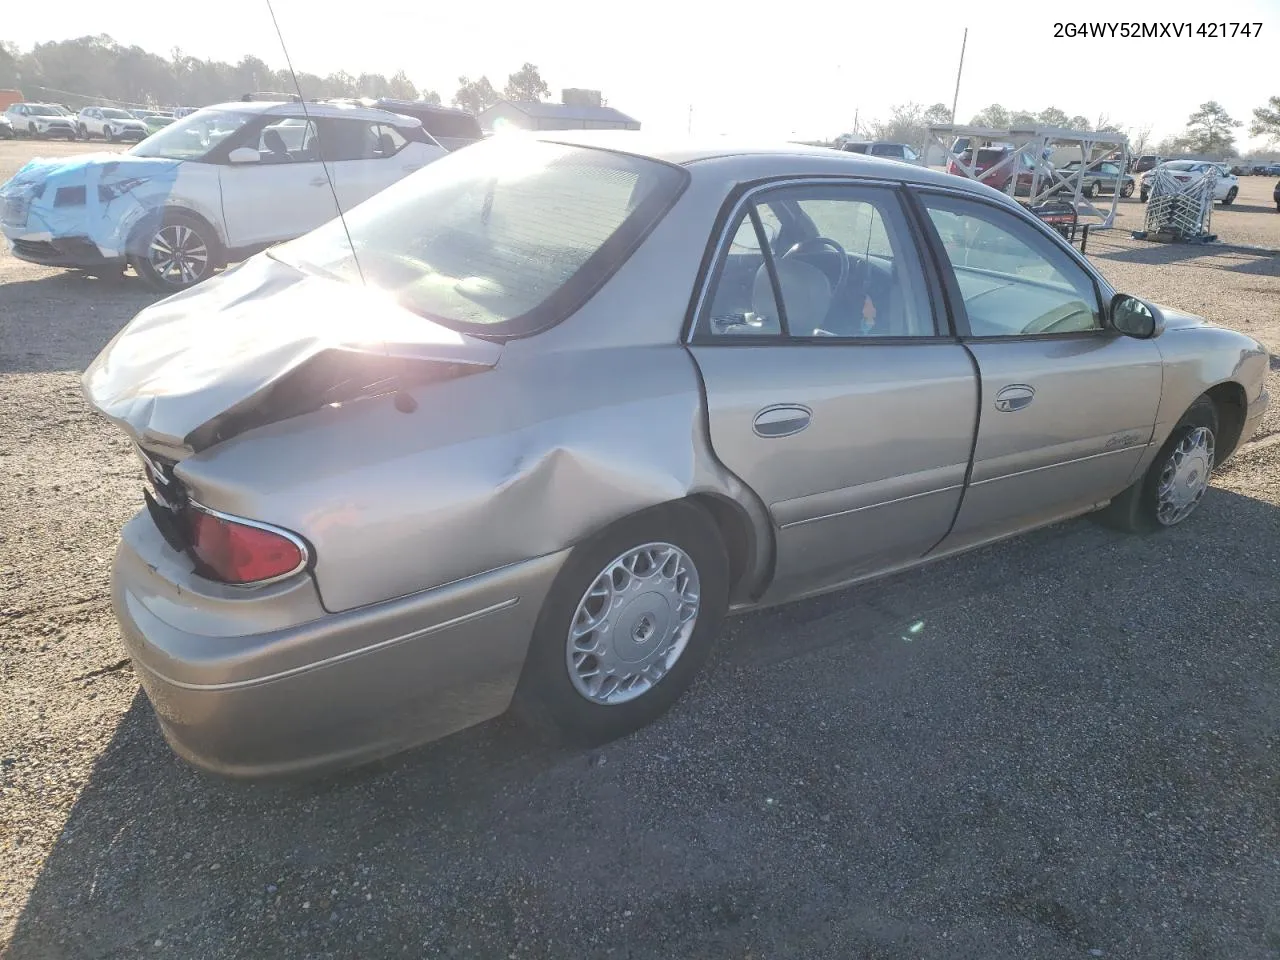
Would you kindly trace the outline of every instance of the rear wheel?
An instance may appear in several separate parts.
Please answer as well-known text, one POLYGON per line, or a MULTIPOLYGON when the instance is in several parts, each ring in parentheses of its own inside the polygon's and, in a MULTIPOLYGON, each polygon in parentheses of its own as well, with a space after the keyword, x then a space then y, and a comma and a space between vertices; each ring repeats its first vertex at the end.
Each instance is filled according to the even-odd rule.
POLYGON ((1238 189, 1233 186, 1222 200, 1222 205, 1232 205, 1238 194, 1238 189))
POLYGON ((222 266, 223 251, 216 235, 208 225, 194 217, 172 212, 157 226, 145 229, 139 236, 132 262, 140 277, 152 288, 168 293, 188 288, 206 279, 222 266))
POLYGON ((1140 201, 1145 204, 1148 200, 1149 195, 1149 191, 1145 188, 1143 188, 1140 193, 1140 201))
POLYGON ((1179 421, 1142 478, 1116 498, 1099 516, 1103 523, 1128 532, 1145 533, 1156 531, 1182 523, 1195 511, 1208 488, 1215 461, 1218 420, 1216 407, 1208 397, 1202 396, 1196 400, 1179 421))
POLYGON ((674 503, 629 517, 575 548, 556 580, 539 616, 513 707, 519 716, 559 739, 585 744, 606 742, 634 731, 661 717, 688 687, 707 658, 728 604, 728 561, 714 521, 704 511, 689 503, 674 503))
POLYGON ((1096 198, 1098 191, 1098 187, 1096 183, 1092 182, 1085 185, 1082 192, 1085 197, 1091 199, 1096 198))
POLYGON ((1134 192, 1134 185, 1131 181, 1124 184, 1121 190, 1121 197, 1128 198, 1132 196, 1134 192))

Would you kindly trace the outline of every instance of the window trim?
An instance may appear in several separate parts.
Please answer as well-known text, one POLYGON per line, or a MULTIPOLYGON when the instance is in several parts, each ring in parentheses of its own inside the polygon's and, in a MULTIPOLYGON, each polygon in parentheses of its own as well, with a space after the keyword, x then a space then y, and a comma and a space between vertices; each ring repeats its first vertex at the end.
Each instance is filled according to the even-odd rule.
MULTIPOLYGON (((930 257, 934 255, 914 214, 908 181, 869 177, 853 177, 844 174, 776 177, 742 184, 727 196, 714 223, 699 271, 679 341, 686 346, 878 346, 950 343, 957 342, 957 331, 949 309, 949 296, 930 257), (734 232, 733 226, 740 223, 744 206, 754 208, 757 195, 775 190, 803 186, 883 188, 897 199, 906 225, 907 241, 914 251, 921 269, 934 331, 930 336, 817 337, 813 336, 794 336, 789 333, 717 335, 704 331, 702 322, 722 273, 734 232)), ((769 268, 780 315, 785 313, 775 272, 769 268)), ((766 254, 766 263, 773 262, 770 249, 766 254)))
POLYGON ((1091 339, 1101 336, 1112 337, 1117 333, 1109 327, 1107 310, 1114 292, 1088 261, 1058 233, 1019 204, 1011 205, 965 191, 927 185, 910 184, 907 190, 918 209, 918 216, 925 241, 932 249, 943 272, 942 276, 958 339, 963 343, 978 343, 1091 339), (941 195, 981 205, 1003 212, 1036 230, 1080 268, 1091 283, 1098 306, 1099 326, 1092 330, 983 336, 973 334, 968 315, 949 256, 932 221, 924 198, 929 195, 941 195))

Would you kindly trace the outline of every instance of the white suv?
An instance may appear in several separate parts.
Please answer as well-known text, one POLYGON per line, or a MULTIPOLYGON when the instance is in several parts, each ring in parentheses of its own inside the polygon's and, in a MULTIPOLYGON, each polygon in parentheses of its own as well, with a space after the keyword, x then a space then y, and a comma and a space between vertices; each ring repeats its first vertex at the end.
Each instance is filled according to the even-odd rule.
POLYGON ((0 189, 0 225, 16 257, 45 265, 77 268, 107 276, 120 274, 128 262, 155 288, 169 292, 191 286, 226 265, 273 244, 308 232, 446 153, 417 120, 375 109, 317 103, 233 102, 204 108, 169 125, 123 153, 31 161, 0 189))
POLYGON ((79 112, 77 119, 78 135, 83 139, 99 137, 108 141, 129 140, 140 141, 150 135, 146 124, 123 109, 108 107, 86 107, 79 112))

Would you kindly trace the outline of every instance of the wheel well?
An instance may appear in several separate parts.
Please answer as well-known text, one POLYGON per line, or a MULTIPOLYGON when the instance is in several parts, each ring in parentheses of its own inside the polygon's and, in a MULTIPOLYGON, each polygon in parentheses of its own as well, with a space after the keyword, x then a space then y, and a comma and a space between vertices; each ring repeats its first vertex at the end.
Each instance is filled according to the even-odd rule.
POLYGON ((743 580, 753 563, 756 547, 756 533, 745 511, 730 499, 715 494, 701 493, 692 495, 687 499, 702 508, 712 517, 718 529, 728 557, 730 572, 730 598, 736 598, 744 585, 743 580))
POLYGON ((145 232, 156 229, 165 219, 172 217, 192 220, 209 230, 220 252, 225 246, 217 228, 207 218, 196 212, 184 207, 173 206, 155 210, 147 214, 132 230, 126 248, 130 256, 140 255, 145 249, 142 245, 145 232))
POLYGON ((1232 454, 1239 444, 1247 410, 1247 399, 1243 386, 1234 382, 1226 382, 1209 389, 1205 394, 1214 404, 1218 419, 1218 449, 1216 459, 1218 463, 1225 462, 1232 454))

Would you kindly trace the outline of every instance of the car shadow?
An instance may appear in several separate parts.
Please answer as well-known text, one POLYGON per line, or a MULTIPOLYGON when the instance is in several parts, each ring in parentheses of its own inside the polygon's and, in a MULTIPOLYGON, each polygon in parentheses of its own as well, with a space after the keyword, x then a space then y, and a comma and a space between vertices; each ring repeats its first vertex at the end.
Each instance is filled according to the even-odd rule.
POLYGON ((19 280, 0 284, 0 373, 34 373, 84 369, 113 336, 143 308, 161 299, 162 295, 146 287, 141 280, 132 275, 106 280, 67 270, 28 280, 19 280), (38 338, 24 334, 35 325, 42 325, 38 338), (75 316, 75 322, 66 322, 65 316, 75 316))
POLYGON ((787 944, 841 945, 816 955, 911 956, 1068 956, 1128 942, 1116 955, 1172 955, 1183 938, 1208 937, 1201 955, 1225 955, 1253 908, 1233 899, 1247 888, 1266 901, 1265 870, 1230 843, 1258 844, 1270 800, 1266 689, 1267 652, 1243 639, 1275 601, 1274 559, 1239 549, 1280 535, 1280 512, 1271 504, 1215 488, 1197 521, 1153 538, 1127 537, 1080 519, 866 586, 732 620, 705 676, 666 719, 598 752, 548 748, 504 717, 375 765, 312 782, 235 783, 197 773, 169 753, 142 693, 136 695, 76 800, 17 921, 9 959, 123 956, 505 956, 523 942, 520 955, 600 956, 621 937, 632 957, 731 955, 802 955, 787 944), (1231 569, 1231 588, 1214 594, 1192 589, 1212 569, 1231 569), (1179 884, 1149 881, 1149 863, 1175 863, 1179 884), (1199 834, 1165 828, 1185 821, 1209 825, 1199 834), (1221 824, 1238 824, 1242 836, 1220 837, 1221 824), (1177 927, 1160 933, 1156 910, 1177 927))

